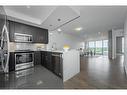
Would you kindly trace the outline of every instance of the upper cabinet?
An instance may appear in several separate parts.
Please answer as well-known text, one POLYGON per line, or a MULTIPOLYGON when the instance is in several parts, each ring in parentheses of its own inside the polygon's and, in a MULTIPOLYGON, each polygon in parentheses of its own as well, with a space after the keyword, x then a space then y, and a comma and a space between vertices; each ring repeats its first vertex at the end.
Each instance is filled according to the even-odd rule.
POLYGON ((42 42, 46 44, 48 44, 48 31, 49 30, 45 29, 34 27, 32 31, 33 37, 34 44, 35 43, 42 43, 42 42))
POLYGON ((16 41, 14 39, 15 28, 15 25, 13 21, 8 21, 7 23, 9 34, 9 40, 12 42, 16 41))
POLYGON ((39 43, 48 44, 48 30, 46 29, 41 28, 33 26, 28 25, 21 23, 10 21, 8 21, 9 25, 9 29, 10 41, 13 42, 14 42, 14 33, 16 33, 27 34, 32 35, 33 39, 33 41, 31 42, 35 43, 39 43))

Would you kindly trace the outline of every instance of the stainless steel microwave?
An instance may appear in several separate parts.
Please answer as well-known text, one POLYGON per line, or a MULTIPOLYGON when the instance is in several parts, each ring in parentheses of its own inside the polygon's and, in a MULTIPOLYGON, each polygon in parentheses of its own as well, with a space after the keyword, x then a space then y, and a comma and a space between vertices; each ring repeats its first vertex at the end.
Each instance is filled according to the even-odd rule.
POLYGON ((14 34, 15 42, 32 42, 33 40, 33 39, 32 35, 26 34, 16 33, 14 34))

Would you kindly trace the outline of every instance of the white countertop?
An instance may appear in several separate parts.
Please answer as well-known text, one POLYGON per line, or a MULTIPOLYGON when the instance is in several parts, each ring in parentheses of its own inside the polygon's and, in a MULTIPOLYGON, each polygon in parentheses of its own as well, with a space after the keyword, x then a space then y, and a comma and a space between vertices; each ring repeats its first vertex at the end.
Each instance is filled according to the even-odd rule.
POLYGON ((35 51, 47 51, 52 52, 63 53, 65 51, 55 50, 45 50, 41 49, 43 50, 32 50, 35 51))

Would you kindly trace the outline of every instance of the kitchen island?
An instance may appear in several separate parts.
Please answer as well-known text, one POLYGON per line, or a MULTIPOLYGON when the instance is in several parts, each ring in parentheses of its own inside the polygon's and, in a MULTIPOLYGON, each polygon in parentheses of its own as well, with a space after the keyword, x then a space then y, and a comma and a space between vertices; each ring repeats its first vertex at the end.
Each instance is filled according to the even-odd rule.
MULTIPOLYGON (((62 74, 63 81, 66 81, 74 76, 80 72, 80 55, 79 51, 75 50, 70 50, 66 52, 60 51, 56 50, 58 51, 48 51, 47 49, 47 52, 52 52, 52 61, 51 61, 53 65, 57 64, 55 65, 62 64, 60 65, 55 67, 60 67, 55 69, 60 72, 56 72, 58 76, 60 73, 60 77, 62 74), (62 60, 61 58, 62 56, 62 60)), ((47 59, 50 60, 50 59, 51 58, 47 59)))

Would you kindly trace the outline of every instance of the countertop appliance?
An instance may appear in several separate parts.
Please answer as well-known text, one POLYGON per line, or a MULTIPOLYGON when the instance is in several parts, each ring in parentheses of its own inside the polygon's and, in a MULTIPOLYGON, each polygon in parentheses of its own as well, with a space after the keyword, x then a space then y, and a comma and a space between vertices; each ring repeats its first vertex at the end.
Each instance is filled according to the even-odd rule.
POLYGON ((15 42, 19 42, 23 43, 32 42, 33 40, 33 39, 32 35, 26 34, 16 33, 14 34, 15 40, 15 42))
POLYGON ((29 68, 34 66, 34 52, 33 51, 25 50, 17 50, 15 53, 15 70, 18 71, 16 70, 21 70, 29 68))

